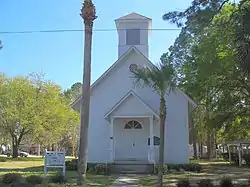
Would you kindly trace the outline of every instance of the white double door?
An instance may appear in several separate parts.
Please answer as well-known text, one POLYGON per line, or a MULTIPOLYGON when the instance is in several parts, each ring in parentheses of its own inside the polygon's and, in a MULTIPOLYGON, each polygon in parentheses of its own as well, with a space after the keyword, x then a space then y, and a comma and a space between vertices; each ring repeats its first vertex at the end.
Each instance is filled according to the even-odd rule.
POLYGON ((119 138, 118 144, 116 148, 116 149, 120 149, 118 151, 119 154, 117 155, 120 159, 129 160, 147 160, 148 156, 148 135, 145 129, 123 129, 119 138))

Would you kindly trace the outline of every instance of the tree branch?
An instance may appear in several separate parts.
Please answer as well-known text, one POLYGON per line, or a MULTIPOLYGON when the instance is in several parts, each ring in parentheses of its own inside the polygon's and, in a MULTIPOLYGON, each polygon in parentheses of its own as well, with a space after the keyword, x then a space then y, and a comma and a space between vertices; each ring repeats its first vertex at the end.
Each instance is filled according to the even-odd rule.
POLYGON ((24 131, 27 129, 23 128, 17 141, 18 143, 19 144, 20 144, 22 139, 24 135, 28 133, 30 130, 25 131, 27 132, 24 131))
POLYGON ((229 0, 225 0, 221 5, 218 10, 219 13, 220 11, 227 2, 229 2, 229 0))

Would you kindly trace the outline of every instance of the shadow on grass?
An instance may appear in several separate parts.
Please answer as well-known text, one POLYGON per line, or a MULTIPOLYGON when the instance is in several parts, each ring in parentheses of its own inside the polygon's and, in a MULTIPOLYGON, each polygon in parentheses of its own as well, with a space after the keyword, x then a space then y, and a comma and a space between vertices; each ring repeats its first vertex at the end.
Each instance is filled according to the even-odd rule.
POLYGON ((21 161, 42 161, 45 159, 41 157, 40 158, 30 157, 20 157, 16 158, 8 157, 0 157, 0 160, 4 160, 2 161, 6 162, 21 161))
MULTIPOLYGON (((16 158, 8 157, 4 157, 0 156, 0 163, 3 162, 14 162, 19 161, 23 162, 28 161, 26 162, 33 161, 44 161, 44 157, 20 157, 16 158)), ((66 158, 67 162, 68 161, 72 160, 72 158, 66 158)))
MULTIPOLYGON (((13 172, 17 172, 22 174, 25 177, 32 175, 44 176, 44 167, 42 166, 33 166, 35 167, 17 168, 0 168, 0 179, 1 181, 1 176, 7 173, 13 172)), ((88 175, 87 173, 87 181, 88 185, 93 186, 100 186, 107 187, 111 185, 117 177, 118 176, 112 175, 101 175, 93 174, 89 173, 88 175)), ((75 185, 77 181, 77 176, 78 176, 76 171, 66 171, 66 177, 68 180, 67 184, 70 184, 70 186, 75 186, 75 185)), ((49 178, 57 173, 62 172, 62 169, 54 168, 50 168, 46 170, 48 171, 47 176, 49 178)))
POLYGON ((0 168, 0 173, 2 172, 6 173, 7 172, 33 172, 31 173, 36 172, 40 173, 43 172, 44 168, 43 166, 37 166, 35 167, 19 168, 0 168))
MULTIPOLYGON (((250 178, 250 168, 244 167, 239 167, 226 163, 220 164, 222 163, 210 163, 212 164, 208 164, 202 165, 202 171, 197 173, 196 172, 170 173, 165 175, 164 178, 164 184, 168 186, 176 186, 177 181, 183 179, 189 179, 190 183, 194 185, 198 183, 201 179, 210 179, 215 183, 213 184, 218 185, 220 181, 223 177, 228 177, 232 179, 236 185, 237 186, 241 184, 247 184, 250 178)), ((150 176, 141 177, 140 180, 140 184, 143 186, 156 186, 157 182, 157 176, 153 175, 148 175, 150 176)))

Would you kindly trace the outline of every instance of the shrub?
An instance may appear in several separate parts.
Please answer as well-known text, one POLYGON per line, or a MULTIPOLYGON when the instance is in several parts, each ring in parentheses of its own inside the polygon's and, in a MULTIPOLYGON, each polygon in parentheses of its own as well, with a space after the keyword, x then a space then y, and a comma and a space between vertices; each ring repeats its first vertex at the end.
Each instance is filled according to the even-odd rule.
POLYGON ((51 182, 54 183, 59 183, 60 184, 68 182, 67 181, 66 177, 64 176, 60 173, 57 174, 51 177, 51 182))
MULTIPOLYGON (((165 175, 168 171, 169 171, 173 170, 178 171, 182 170, 181 169, 185 171, 193 171, 200 172, 202 169, 201 165, 197 163, 193 163, 195 164, 170 164, 164 165, 163 171, 165 175)), ((159 165, 155 165, 154 168, 154 174, 157 174, 158 173, 158 169, 159 165)))
POLYGON ((197 183, 199 187, 213 187, 214 186, 211 180, 209 179, 203 179, 201 180, 197 183))
POLYGON ((210 158, 208 156, 204 155, 205 156, 200 156, 199 159, 204 160, 208 160, 210 158))
POLYGON ((8 159, 4 157, 0 157, 0 162, 6 162, 7 160, 8 159))
POLYGON ((181 167, 181 165, 177 164, 167 164, 167 169, 169 170, 173 170, 180 171, 181 167))
MULTIPOLYGON (((168 171, 168 166, 164 164, 163 167, 163 174, 166 174, 168 171)), ((154 174, 158 174, 159 166, 160 165, 154 165, 154 174)))
POLYGON ((250 154, 245 154, 244 153, 243 158, 245 161, 247 166, 250 166, 250 154))
POLYGON ((225 161, 229 161, 229 154, 227 153, 221 153, 221 155, 225 161))
MULTIPOLYGON (((105 164, 88 163, 87 166, 87 172, 99 174, 108 174, 110 173, 110 169, 109 165, 105 164)), ((77 159, 73 159, 72 161, 66 161, 66 169, 72 171, 76 171, 77 169, 77 161, 78 163, 77 159)))
POLYGON ((97 163, 88 163, 87 166, 87 171, 93 171, 96 164, 97 163))
POLYGON ((23 178, 20 174, 16 173, 8 173, 4 175, 3 174, 2 182, 5 184, 9 184, 17 182, 19 182, 23 181, 23 178))
POLYGON ((96 165, 95 166, 95 173, 98 174, 108 174, 109 173, 108 168, 109 167, 105 164, 98 164, 96 165))
POLYGON ((229 178, 225 178, 227 177, 223 178, 220 182, 220 187, 233 187, 233 184, 231 179, 229 178))
POLYGON ((72 159, 74 160, 68 161, 65 162, 66 168, 66 170, 72 171, 76 171, 77 169, 77 159, 72 159))
POLYGON ((249 184, 243 184, 241 185, 239 186, 241 187, 249 187, 249 184))
POLYGON ((190 183, 188 179, 182 179, 178 181, 176 186, 179 187, 191 187, 190 183))
POLYGON ((42 184, 43 182, 43 177, 34 175, 33 175, 26 177, 26 181, 31 184, 42 184))
POLYGON ((202 168, 200 164, 196 163, 192 163, 194 164, 184 164, 180 166, 181 168, 182 169, 186 171, 193 171, 200 172, 202 168))
MULTIPOLYGON (((238 153, 231 153, 231 160, 233 163, 238 165, 239 164, 239 160, 238 153)), ((225 161, 229 161, 229 153, 221 153, 222 156, 225 161)))
POLYGON ((88 172, 98 174, 103 174, 101 175, 108 174, 110 173, 110 169, 108 165, 104 164, 89 164, 88 167, 88 172))
POLYGON ((15 182, 10 185, 10 187, 33 187, 33 185, 27 182, 23 181, 18 181, 20 182, 15 182))
POLYGON ((231 153, 231 160, 234 164, 239 165, 239 160, 238 153, 231 153))

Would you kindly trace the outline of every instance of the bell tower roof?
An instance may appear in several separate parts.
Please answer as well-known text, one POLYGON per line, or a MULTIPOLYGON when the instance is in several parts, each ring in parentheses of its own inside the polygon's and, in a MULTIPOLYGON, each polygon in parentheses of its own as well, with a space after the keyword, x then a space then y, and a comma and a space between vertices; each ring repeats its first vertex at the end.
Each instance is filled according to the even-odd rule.
POLYGON ((147 17, 134 12, 132 13, 131 13, 127 15, 121 17, 115 20, 115 21, 124 20, 143 20, 141 19, 147 20, 151 20, 151 19, 147 17))
POLYGON ((115 20, 116 26, 118 29, 119 27, 119 23, 124 23, 128 22, 126 23, 133 22, 148 22, 148 26, 149 34, 151 33, 152 25, 152 19, 137 13, 133 12, 131 13, 126 15, 119 18, 115 20))

